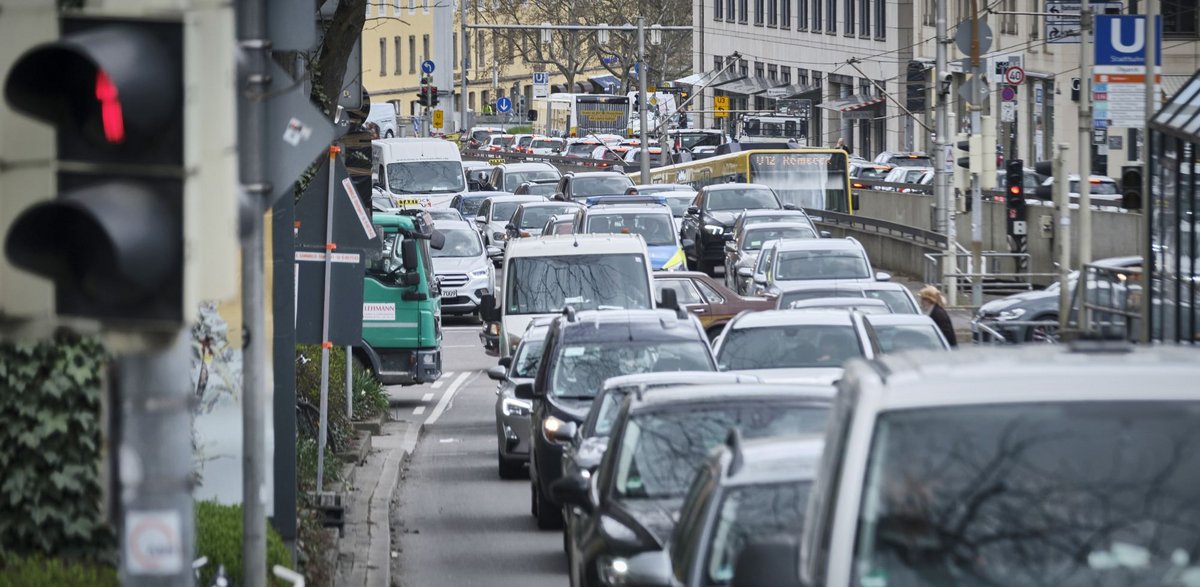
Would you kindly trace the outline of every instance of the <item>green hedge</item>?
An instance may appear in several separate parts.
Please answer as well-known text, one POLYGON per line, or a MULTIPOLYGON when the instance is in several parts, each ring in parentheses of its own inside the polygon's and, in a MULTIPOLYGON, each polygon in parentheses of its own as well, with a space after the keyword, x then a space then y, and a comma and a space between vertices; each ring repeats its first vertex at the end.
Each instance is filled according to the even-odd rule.
POLYGON ((0 345, 0 459, 0 560, 43 555, 71 560, 114 560, 114 536, 101 515, 101 488, 99 474, 101 459, 101 398, 107 357, 99 342, 63 336, 50 343, 0 345))
MULTIPOLYGON (((208 557, 208 562, 201 570, 201 579, 198 585, 210 585, 219 566, 224 565, 226 576, 237 582, 242 578, 243 521, 242 507, 238 505, 224 505, 209 501, 200 501, 195 504, 197 531, 196 557, 208 557)), ((292 568, 290 553, 275 530, 268 523, 267 530, 267 563, 268 575, 276 586, 287 584, 274 579, 271 570, 276 564, 292 568)))
POLYGON ((103 565, 76 563, 68 563, 58 560, 36 556, 29 558, 15 558, 0 565, 0 587, 118 587, 119 583, 116 569, 103 565))

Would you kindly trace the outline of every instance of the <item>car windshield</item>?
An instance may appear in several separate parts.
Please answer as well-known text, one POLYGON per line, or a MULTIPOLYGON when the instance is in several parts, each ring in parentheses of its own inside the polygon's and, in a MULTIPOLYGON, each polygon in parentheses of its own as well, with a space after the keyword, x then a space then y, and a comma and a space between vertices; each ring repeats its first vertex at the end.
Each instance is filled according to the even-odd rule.
POLYGON ((710 211, 724 211, 754 209, 777 209, 781 208, 779 201, 769 189, 755 188, 745 189, 723 189, 710 191, 705 197, 705 210, 710 211))
POLYGON ((899 167, 932 167, 933 163, 932 158, 928 156, 923 156, 913 155, 911 156, 899 156, 893 157, 887 162, 891 165, 899 167))
POLYGON ((626 425, 616 454, 615 489, 617 496, 624 499, 681 497, 685 494, 697 470, 703 463, 709 451, 726 439, 735 427, 745 439, 763 438, 795 434, 824 432, 829 410, 825 407, 806 406, 784 401, 734 401, 732 397, 730 401, 683 409, 653 411, 633 416, 626 425))
POLYGON ((513 364, 512 377, 534 378, 539 366, 545 339, 533 340, 526 338, 521 343, 517 351, 513 364))
POLYGON ((898 352, 909 350, 946 350, 947 348, 940 337, 935 325, 880 325, 872 324, 881 351, 885 353, 898 352))
POLYGON ((560 149, 562 145, 562 140, 544 139, 535 139, 530 147, 537 149, 549 148, 550 149, 560 149))
POLYGON ((857 176, 859 178, 869 180, 881 180, 886 177, 891 170, 889 167, 880 167, 868 166, 861 168, 857 176))
POLYGON ((661 194, 666 200, 672 212, 672 216, 681 217, 686 216, 687 210, 695 199, 695 192, 691 193, 686 193, 682 196, 674 195, 669 193, 661 194))
POLYGON ((756 224, 771 223, 778 222, 811 223, 807 216, 799 213, 793 213, 789 214, 765 214, 747 215, 742 220, 743 227, 747 227, 756 224))
POLYGON ((903 292, 896 290, 868 289, 863 291, 865 297, 881 300, 886 304, 892 313, 905 314, 916 314, 921 313, 910 297, 903 292))
POLYGON ((523 211, 519 228, 534 228, 541 229, 553 215, 569 213, 579 208, 577 206, 567 205, 561 206, 545 206, 527 207, 523 211))
POLYGON ((624 309, 647 309, 653 306, 645 256, 641 254, 587 254, 538 257, 521 257, 510 259, 507 266, 506 293, 507 314, 540 314, 561 312, 565 305, 570 304, 580 310, 615 308, 624 309))
POLYGON ((871 276, 865 259, 861 253, 855 251, 833 250, 780 251, 776 264, 774 279, 778 281, 829 279, 865 279, 871 276))
POLYGON ((508 202, 493 202, 491 210, 491 221, 507 221, 511 219, 517 208, 522 202, 510 201, 508 202))
POLYGON ((597 394, 606 379, 624 375, 670 371, 712 371, 707 343, 697 340, 679 340, 663 342, 612 342, 565 345, 560 348, 553 364, 552 393, 558 397, 591 398, 597 394))
POLYGON ((467 217, 472 217, 476 216, 482 204, 486 197, 480 196, 474 197, 466 197, 462 199, 461 204, 463 215, 467 217))
POLYGON ((795 325, 726 329, 717 359, 720 370, 770 369, 779 368, 839 368, 848 360, 864 356, 864 352, 851 325, 795 325))
POLYGON ((557 180, 560 176, 556 170, 548 169, 537 170, 507 173, 504 177, 504 191, 513 191, 524 182, 540 180, 557 180))
POLYGON ((718 510, 718 516, 709 537, 706 571, 709 585, 728 585, 733 577, 736 561, 744 546, 755 538, 782 534, 799 535, 802 529, 805 511, 812 483, 805 481, 792 482, 742 486, 735 487, 726 492, 718 510))
POLYGON ((885 412, 877 419, 859 516, 851 585, 885 584, 889 587, 981 585, 1004 587, 1135 587, 1195 585, 1200 574, 1200 500, 1195 499, 1200 476, 1200 402, 1085 402, 952 407, 885 412))
POLYGON ((523 136, 516 140, 516 145, 521 147, 528 146, 532 142, 533 138, 532 136, 523 136))
POLYGON ((532 195, 551 196, 555 194, 557 190, 557 183, 532 183, 524 186, 521 190, 521 195, 532 195))
POLYGON ((758 228, 747 230, 742 246, 742 250, 749 251, 761 250, 763 243, 773 240, 817 238, 817 234, 809 228, 798 226, 796 227, 764 228, 758 228))
MULTIPOLYGON (((1117 195, 1119 192, 1115 183, 1107 182, 1099 182, 1093 181, 1089 183, 1089 193, 1100 195, 1117 195)), ((1072 180, 1070 183, 1070 193, 1079 193, 1079 180, 1072 180)))
POLYGON ((484 142, 498 131, 490 130, 478 130, 473 132, 471 136, 475 140, 479 142, 484 142))
POLYGON ((483 254, 482 244, 478 233, 472 229, 440 230, 445 237, 445 245, 440 249, 431 249, 433 258, 454 257, 477 257, 483 254))
POLYGON ((642 236, 648 246, 672 246, 676 244, 676 239, 672 217, 665 213, 604 213, 600 214, 588 214, 586 232, 601 234, 637 234, 642 236))
POLYGON ((633 185, 631 180, 625 176, 616 175, 608 177, 585 177, 575 178, 572 183, 572 198, 578 198, 599 195, 623 195, 626 189, 633 185))
POLYGON ((455 220, 460 221, 464 219, 457 209, 446 208, 431 208, 426 210, 433 220, 455 220))
POLYGON ((567 155, 586 158, 590 158, 597 145, 596 143, 574 143, 569 146, 566 151, 567 155))
POLYGON ((450 161, 422 161, 418 162, 390 163, 386 167, 389 188, 394 194, 428 194, 461 192, 466 190, 463 169, 460 162, 450 161))

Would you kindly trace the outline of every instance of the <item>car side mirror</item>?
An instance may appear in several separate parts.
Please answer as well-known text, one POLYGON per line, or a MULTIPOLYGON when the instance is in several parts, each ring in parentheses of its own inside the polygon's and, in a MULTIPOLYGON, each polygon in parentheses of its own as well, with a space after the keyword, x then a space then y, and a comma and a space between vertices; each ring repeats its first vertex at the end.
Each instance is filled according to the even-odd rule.
POLYGON ((699 215, 700 211, 699 207, 697 206, 689 206, 687 209, 687 214, 692 215, 699 215))
POLYGON ((890 273, 884 272, 876 272, 875 277, 876 281, 887 282, 885 281, 890 281, 892 277, 890 273))
POLYGON ((819 234, 821 238, 832 238, 832 234, 830 231, 824 230, 820 230, 819 234))
POLYGON ((802 584, 798 576, 798 544, 794 538, 786 536, 777 536, 765 539, 753 540, 745 545, 736 560, 731 587, 801 587, 802 584))
POLYGON ((486 224, 488 220, 486 216, 481 215, 477 215, 474 219, 476 223, 485 224, 486 224))
POLYGON ((507 371, 506 367, 499 365, 491 367, 487 371, 487 375, 491 380, 502 381, 507 377, 507 371))
POLYGON ((498 360, 498 365, 507 368, 511 366, 513 361, 512 357, 503 357, 498 360))
POLYGON ((551 496, 560 503, 578 507, 584 511, 590 513, 593 507, 589 493, 589 480, 577 473, 559 479, 550 485, 551 496))
POLYGON ((782 208, 785 210, 797 210, 799 209, 796 205, 792 204, 788 203, 790 204, 783 204, 782 208))
POLYGON ((672 585, 674 576, 670 559, 666 550, 653 550, 636 555, 628 560, 627 572, 625 576, 626 584, 643 586, 668 587, 672 585))
POLYGON ((767 283, 766 275, 762 274, 754 274, 753 279, 754 283, 765 286, 767 283))
POLYGON ((514 391, 514 396, 520 399, 533 399, 535 395, 534 390, 534 386, 532 382, 527 382, 525 383, 521 383, 515 386, 514 391))
POLYGON ((564 444, 570 444, 578 430, 578 425, 574 422, 567 422, 554 431, 551 439, 557 443, 564 444))
POLYGON ((741 267, 736 270, 737 276, 744 278, 754 278, 753 270, 748 267, 741 267))
POLYGON ((694 247, 695 241, 691 239, 682 239, 681 244, 683 249, 690 249, 694 247))
POLYGON ((503 254, 503 250, 498 247, 490 245, 486 247, 486 253, 488 257, 498 257, 503 254))
POLYGON ((479 309, 481 318, 486 322, 498 322, 500 318, 500 313, 497 307, 495 296, 491 294, 485 294, 480 297, 479 309))

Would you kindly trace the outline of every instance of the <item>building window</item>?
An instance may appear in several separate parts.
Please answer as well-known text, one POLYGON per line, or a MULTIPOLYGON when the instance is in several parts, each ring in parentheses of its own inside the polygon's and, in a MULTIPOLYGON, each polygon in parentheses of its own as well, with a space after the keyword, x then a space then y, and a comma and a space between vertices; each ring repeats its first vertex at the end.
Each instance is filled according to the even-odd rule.
MULTIPOLYGON (((859 35, 863 37, 870 37, 870 20, 869 16, 871 13, 871 0, 860 0, 859 9, 859 35)), ((878 2, 882 2, 884 0, 875 0, 878 2)))
POLYGON ((772 82, 778 82, 778 66, 774 64, 769 64, 767 67, 767 79, 772 82))
POLYGON ((826 0, 826 12, 825 31, 829 34, 836 34, 837 8, 837 0, 826 0))
POLYGON ((720 71, 723 67, 723 60, 721 56, 714 56, 714 72, 720 71))
POLYGON ((781 28, 789 29, 791 25, 791 4, 792 0, 779 0, 779 23, 781 28))
POLYGON ((475 68, 477 72, 482 70, 488 65, 485 59, 486 33, 483 31, 479 31, 476 36, 476 61, 475 68))
POLYGON ((756 62, 755 67, 755 77, 759 79, 765 78, 765 64, 761 62, 756 62))
MULTIPOLYGON (((886 3, 881 1, 875 4, 874 26, 875 30, 875 38, 881 40, 886 38, 886 3)), ((863 18, 867 18, 867 15, 863 15, 863 18)))
POLYGON ((417 54, 416 47, 416 40, 415 35, 409 35, 409 74, 416 74, 416 58, 417 54))
POLYGON ((744 59, 739 60, 738 69, 740 75, 744 77, 749 75, 748 62, 744 59))
POLYGON ((778 4, 779 0, 767 0, 767 22, 768 26, 777 27, 779 22, 778 19, 778 4))
POLYGON ((876 94, 874 87, 870 79, 865 78, 859 79, 859 88, 858 93, 863 96, 871 96, 876 94))
MULTIPOLYGON (((366 4, 365 13, 366 18, 372 18, 373 7, 372 3, 368 1, 366 4)), ((381 7, 380 12, 380 16, 383 16, 384 8, 381 7)))
POLYGON ((471 111, 475 111, 476 105, 476 96, 475 92, 470 92, 468 95, 468 107, 471 111))
POLYGON ((385 38, 379 38, 379 76, 387 76, 387 44, 385 38))
POLYGON ((714 20, 719 21, 723 20, 724 17, 723 10, 725 4, 725 0, 715 0, 714 3, 713 12, 714 20))
MULTIPOLYGON (((1001 33, 1016 35, 1018 32, 1017 15, 1013 14, 1001 14, 1001 33)), ((1017 10, 1016 0, 1004 0, 1002 10, 1005 12, 1013 12, 1017 10)))
POLYGON ((1179 37, 1196 37, 1200 31, 1200 8, 1195 0, 1162 0, 1161 9, 1164 36, 1179 37))
POLYGON ((809 24, 809 19, 808 0, 798 0, 797 7, 797 31, 807 31, 809 24))
POLYGON ((843 29, 843 33, 848 36, 855 34, 855 24, 856 4, 857 0, 844 0, 844 5, 843 10, 844 14, 843 29))
POLYGON ((413 14, 415 12, 416 4, 416 0, 408 0, 408 6, 409 14, 413 14))
POLYGON ((736 11, 735 0, 725 0, 726 4, 725 17, 726 22, 733 22, 736 18, 736 11))
POLYGON ((758 26, 762 26, 764 21, 764 0, 754 0, 754 24, 758 26))
POLYGON ((397 17, 401 15, 402 5, 402 0, 393 0, 393 15, 397 17))
POLYGON ((822 3, 826 0, 812 0, 812 26, 811 28, 813 32, 821 32, 823 23, 822 14, 822 3))
POLYGON ((394 46, 394 75, 402 75, 402 36, 395 36, 393 40, 394 46))
POLYGON ((931 27, 936 26, 936 4, 938 0, 923 0, 922 5, 922 25, 931 27))
POLYGON ((452 35, 452 52, 453 68, 457 70, 460 65, 459 60, 459 56, 458 33, 454 32, 452 35))
POLYGON ((822 87, 822 73, 818 71, 811 71, 812 79, 812 85, 818 88, 822 87))
POLYGON ((423 34, 422 46, 423 50, 422 55, 422 60, 427 60, 431 59, 430 42, 430 38, 429 34, 423 34))
POLYGON ((744 24, 748 22, 749 14, 749 9, 748 0, 738 0, 739 7, 738 22, 744 24))
POLYGON ((797 68, 797 83, 803 86, 807 86, 809 82, 809 70, 802 68, 797 68))

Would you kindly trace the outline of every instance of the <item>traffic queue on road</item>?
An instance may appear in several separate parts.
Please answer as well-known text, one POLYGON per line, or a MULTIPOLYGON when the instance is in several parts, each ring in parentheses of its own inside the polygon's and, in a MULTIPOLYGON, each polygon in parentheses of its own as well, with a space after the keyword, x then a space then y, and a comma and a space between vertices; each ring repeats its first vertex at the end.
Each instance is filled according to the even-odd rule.
POLYGON ((948 585, 1198 585, 1200 562, 1200 504, 1194 496, 1200 470, 1200 391, 1189 383, 1200 374, 1200 354, 1180 348, 1136 348, 1108 341, 952 351, 955 339, 930 318, 910 290, 874 265, 860 242, 824 233, 805 211, 788 205, 767 185, 732 182, 652 190, 612 171, 507 180, 518 171, 493 167, 481 190, 554 183, 550 195, 465 191, 448 204, 469 220, 446 221, 447 231, 473 226, 478 236, 452 249, 492 258, 499 271, 481 264, 492 283, 469 300, 482 324, 480 340, 499 363, 486 374, 497 382, 495 406, 498 475, 505 480, 529 479, 529 511, 539 529, 560 531, 571 587, 736 585, 746 587, 948 585), (667 197, 681 192, 691 199, 677 209, 667 197))

